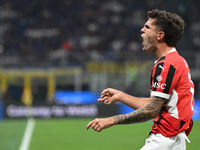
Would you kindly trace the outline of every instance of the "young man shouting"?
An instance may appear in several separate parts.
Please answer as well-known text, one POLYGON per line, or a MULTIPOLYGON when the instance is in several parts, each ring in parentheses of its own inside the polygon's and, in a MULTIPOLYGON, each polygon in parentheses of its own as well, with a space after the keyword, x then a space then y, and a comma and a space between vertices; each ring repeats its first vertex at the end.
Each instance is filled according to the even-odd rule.
POLYGON ((191 79, 190 70, 188 65, 185 59, 179 55, 175 47, 176 47, 184 31, 184 22, 180 16, 174 13, 170 13, 165 11, 156 10, 148 11, 148 19, 141 31, 141 35, 143 39, 142 46, 144 51, 153 53, 157 59, 153 68, 152 67, 150 82, 151 89, 149 98, 138 98, 127 94, 118 90, 110 88, 103 90, 98 101, 102 101, 106 104, 112 104, 117 101, 120 101, 136 110, 127 114, 118 115, 107 118, 98 118, 88 123, 87 128, 88 130, 91 126, 96 131, 100 132, 102 130, 118 124, 132 124, 140 122, 148 121, 152 119, 154 123, 150 132, 149 136, 141 150, 186 150, 186 144, 185 140, 188 140, 187 136, 191 130, 192 124, 193 123, 191 118, 194 111, 194 85, 191 79))

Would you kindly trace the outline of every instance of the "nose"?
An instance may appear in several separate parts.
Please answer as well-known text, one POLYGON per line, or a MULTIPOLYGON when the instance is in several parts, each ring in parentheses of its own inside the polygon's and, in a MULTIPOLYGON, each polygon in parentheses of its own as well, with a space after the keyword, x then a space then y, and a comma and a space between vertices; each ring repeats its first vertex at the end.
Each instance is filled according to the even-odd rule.
POLYGON ((144 32, 144 26, 141 30, 141 34, 145 33, 144 32))

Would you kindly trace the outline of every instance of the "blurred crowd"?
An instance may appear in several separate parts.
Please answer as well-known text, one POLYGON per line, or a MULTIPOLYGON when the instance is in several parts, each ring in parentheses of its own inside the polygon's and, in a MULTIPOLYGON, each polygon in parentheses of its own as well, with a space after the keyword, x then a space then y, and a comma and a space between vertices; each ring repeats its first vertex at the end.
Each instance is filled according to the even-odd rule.
POLYGON ((183 50, 187 51, 192 49, 196 51, 200 50, 200 0, 179 0, 175 1, 171 0, 166 1, 158 0, 108 0, 41 0, 1 0, 0 13, 0 66, 27 66, 31 67, 76 65, 82 65, 88 61, 95 61, 99 62, 107 60, 117 61, 138 60, 147 59, 152 56, 146 55, 142 52, 141 47, 140 29, 142 28, 146 20, 146 11, 156 8, 178 13, 183 17, 186 23, 185 33, 180 46, 181 51, 183 50))

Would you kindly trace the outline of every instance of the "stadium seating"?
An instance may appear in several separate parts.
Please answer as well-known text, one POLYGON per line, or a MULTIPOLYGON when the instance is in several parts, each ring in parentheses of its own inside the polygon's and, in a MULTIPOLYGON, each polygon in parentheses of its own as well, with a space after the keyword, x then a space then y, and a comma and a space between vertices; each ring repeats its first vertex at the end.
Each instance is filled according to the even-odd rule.
MULTIPOLYGON (((0 66, 35 67, 60 66, 69 65, 79 65, 89 60, 96 61, 109 60, 118 61, 137 60, 144 59, 140 49, 140 31, 146 19, 146 11, 155 8, 170 10, 177 12, 184 17, 186 24, 185 36, 181 45, 180 44, 181 50, 187 50, 191 49, 196 50, 200 49, 200 36, 199 0, 193 0, 176 1, 170 0, 166 2, 159 0, 147 1, 149 0, 129 0, 125 1, 121 0, 115 0, 111 1, 101 0, 94 1, 90 0, 61 0, 57 1, 53 0, 45 0, 41 1, 29 0, 20 0, 16 1, 10 0, 1 0, 1 22, 0 29, 0 66)), ((147 56, 146 60, 151 56, 147 56)))

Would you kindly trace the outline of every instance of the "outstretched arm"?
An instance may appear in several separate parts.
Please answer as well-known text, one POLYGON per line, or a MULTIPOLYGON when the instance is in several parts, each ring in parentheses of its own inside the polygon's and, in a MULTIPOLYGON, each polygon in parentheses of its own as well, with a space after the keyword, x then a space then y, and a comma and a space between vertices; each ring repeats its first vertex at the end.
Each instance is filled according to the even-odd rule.
POLYGON ((89 129, 91 127, 96 131, 100 132, 102 130, 110 127, 117 124, 129 124, 141 122, 147 121, 156 117, 159 113, 162 107, 166 100, 164 99, 152 96, 149 100, 147 104, 146 104, 134 111, 130 113, 126 114, 113 116, 114 117, 96 119, 87 124, 87 129, 89 129))

